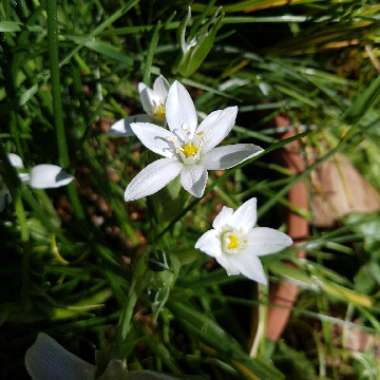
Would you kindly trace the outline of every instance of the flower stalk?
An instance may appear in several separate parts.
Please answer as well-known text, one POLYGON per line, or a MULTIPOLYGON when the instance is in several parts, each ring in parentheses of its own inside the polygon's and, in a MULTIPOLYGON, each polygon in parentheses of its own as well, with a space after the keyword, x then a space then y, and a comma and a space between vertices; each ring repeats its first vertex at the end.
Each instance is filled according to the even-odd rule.
MULTIPOLYGON (((57 142, 59 159, 60 164, 66 169, 70 164, 69 154, 64 125, 62 102, 60 88, 59 63, 58 57, 57 22, 57 0, 49 0, 47 3, 48 48, 53 100, 53 107, 57 142)), ((84 213, 75 186, 72 184, 68 186, 68 193, 73 209, 75 216, 79 219, 84 219, 84 213)))

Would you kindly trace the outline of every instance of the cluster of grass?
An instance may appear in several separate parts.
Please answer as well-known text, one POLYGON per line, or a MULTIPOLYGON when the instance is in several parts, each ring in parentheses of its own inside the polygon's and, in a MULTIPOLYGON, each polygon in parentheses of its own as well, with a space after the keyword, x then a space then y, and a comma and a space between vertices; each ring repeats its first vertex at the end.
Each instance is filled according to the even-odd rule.
POLYGON ((282 341, 273 344, 261 336, 256 357, 249 357, 250 337, 256 332, 250 316, 268 305, 266 290, 239 276, 230 277, 193 246, 196 240, 207 228, 221 204, 236 207, 251 195, 259 199, 259 223, 286 231, 286 212, 297 212, 312 221, 313 216, 288 204, 287 193, 297 181, 309 181, 309 174, 338 151, 347 154, 370 183, 379 190, 380 117, 378 97, 380 90, 379 70, 380 6, 376 0, 264 0, 193 2, 191 17, 185 1, 137 0, 88 1, 22 0, 0 2, 0 139, 1 176, 11 192, 13 201, 0 216, 1 261, 0 272, 0 378, 27 379, 23 363, 25 351, 42 330, 84 359, 94 363, 95 346, 100 373, 112 358, 125 358, 130 369, 145 368, 181 376, 188 374, 200 379, 377 379, 380 373, 374 352, 352 352, 345 348, 337 327, 349 335, 359 321, 361 331, 376 336, 380 331, 377 289, 380 283, 379 215, 352 216, 331 230, 312 229, 309 238, 280 255, 268 256, 264 262, 273 283, 287 277, 301 285, 303 289, 282 341), (123 202, 123 192, 130 179, 152 159, 135 138, 115 139, 106 134, 111 121, 141 112, 136 86, 140 80, 150 85, 159 72, 188 86, 199 111, 206 113, 235 104, 239 106, 238 125, 228 140, 232 142, 253 142, 265 148, 264 153, 237 168, 211 176, 204 199, 197 200, 173 188, 131 204, 123 202), (41 162, 58 163, 77 178, 68 188, 51 191, 33 190, 20 184, 5 156, 11 151, 20 155, 28 167, 41 162), (320 152, 319 158, 300 175, 293 175, 283 168, 276 154, 293 139, 320 152), (289 140, 281 140, 273 120, 284 114, 299 133, 289 140), (184 56, 180 43, 196 39, 197 47, 184 56), (307 251, 307 259, 299 260, 297 251, 307 251), (292 268, 284 264, 284 258, 297 264, 292 268))

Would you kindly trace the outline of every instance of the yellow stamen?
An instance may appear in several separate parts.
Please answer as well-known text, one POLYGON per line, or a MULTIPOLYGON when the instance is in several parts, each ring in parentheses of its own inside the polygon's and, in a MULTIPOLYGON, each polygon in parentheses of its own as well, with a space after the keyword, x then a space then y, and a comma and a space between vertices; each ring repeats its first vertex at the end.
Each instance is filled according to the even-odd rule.
POLYGON ((188 144, 183 145, 181 149, 186 158, 188 158, 196 155, 198 151, 198 147, 191 143, 186 143, 188 144))
POLYGON ((230 249, 236 249, 238 248, 240 244, 239 239, 237 235, 233 233, 232 233, 228 235, 227 240, 227 248, 230 249))
POLYGON ((160 104, 156 107, 155 108, 153 114, 154 118, 160 121, 166 120, 165 119, 166 114, 165 105, 161 104, 160 104))

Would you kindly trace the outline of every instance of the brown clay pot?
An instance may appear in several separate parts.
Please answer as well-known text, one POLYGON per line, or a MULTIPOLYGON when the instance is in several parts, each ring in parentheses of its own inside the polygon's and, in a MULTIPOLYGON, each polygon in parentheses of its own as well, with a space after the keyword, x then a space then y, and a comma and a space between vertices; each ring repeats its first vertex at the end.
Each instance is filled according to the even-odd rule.
MULTIPOLYGON (((266 337, 273 341, 277 341, 280 337, 287 324, 292 308, 298 296, 298 287, 294 284, 286 281, 282 281, 277 284, 271 286, 269 296, 270 305, 268 311, 266 337)), ((300 173, 305 170, 306 165, 303 159, 300 151, 301 147, 298 141, 294 141, 283 150, 282 155, 285 164, 289 170, 295 174, 300 173)), ((289 212, 288 219, 288 233, 294 241, 298 242, 306 239, 309 233, 309 224, 307 220, 298 215, 289 212)), ((297 208, 308 210, 308 202, 307 189, 304 181, 298 181, 288 193, 289 202, 297 208)), ((281 128, 290 126, 287 118, 278 116, 276 119, 276 125, 281 128)), ((284 139, 291 137, 295 132, 289 131, 282 135, 284 139)), ((302 251, 297 254, 301 257, 305 257, 305 252, 302 251)))

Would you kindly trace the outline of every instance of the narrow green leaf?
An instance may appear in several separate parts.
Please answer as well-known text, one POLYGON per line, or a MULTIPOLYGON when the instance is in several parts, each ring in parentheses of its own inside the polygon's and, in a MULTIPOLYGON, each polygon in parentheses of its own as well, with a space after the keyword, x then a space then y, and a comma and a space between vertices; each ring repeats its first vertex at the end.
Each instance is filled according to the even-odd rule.
POLYGON ((23 25, 19 22, 11 21, 1 21, 0 24, 0 33, 8 33, 17 32, 21 31, 21 25, 23 25))
POLYGON ((362 92, 357 95, 349 109, 345 112, 344 117, 347 122, 355 123, 359 121, 367 112, 369 110, 374 106, 380 95, 380 76, 373 80, 369 87, 362 92))

